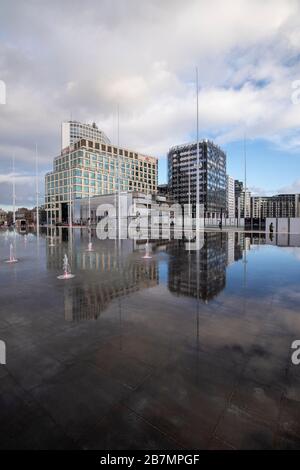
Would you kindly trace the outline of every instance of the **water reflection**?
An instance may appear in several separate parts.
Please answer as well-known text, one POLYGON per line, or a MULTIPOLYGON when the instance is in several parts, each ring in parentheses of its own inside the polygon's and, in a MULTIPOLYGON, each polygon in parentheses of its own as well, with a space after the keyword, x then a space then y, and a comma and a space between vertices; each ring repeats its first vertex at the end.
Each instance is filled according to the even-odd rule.
MULTIPOLYGON (((93 278, 86 276, 81 277, 80 284, 77 283, 66 285, 64 291, 64 300, 65 318, 67 321, 89 319, 97 319, 100 315, 114 299, 124 297, 134 293, 141 289, 153 287, 158 284, 158 276, 157 263, 152 261, 145 265, 128 260, 122 266, 120 274, 117 279, 109 276, 105 279, 97 277, 93 278)), ((95 256, 95 263, 93 267, 89 264, 89 269, 97 271, 99 269, 103 272, 116 271, 117 260, 112 254, 102 255, 95 256)), ((78 266, 78 260, 82 260, 82 268, 87 270, 86 256, 84 255, 76 261, 78 266)))
MULTIPOLYGON (((145 261, 140 258, 144 248, 145 241, 117 240, 99 241, 92 232, 93 252, 87 252, 84 248, 87 242, 88 232, 84 229, 72 230, 57 228, 55 233, 56 245, 55 249, 47 247, 47 264, 49 269, 59 269, 65 251, 68 251, 72 264, 72 269, 80 273, 80 278, 64 287, 65 320, 97 319, 114 299, 125 297, 139 290, 154 287, 160 283, 165 285, 173 295, 195 298, 207 303, 218 296, 226 286, 226 273, 228 266, 247 258, 245 254, 254 245, 276 244, 286 242, 300 245, 299 236, 290 236, 284 239, 279 234, 272 238, 267 234, 247 234, 240 232, 204 232, 204 243, 199 253, 186 250, 184 241, 179 240, 152 242, 153 259, 145 261), (164 254, 163 262, 167 264, 165 279, 159 279, 160 265, 164 254)), ((246 262, 243 270, 247 269, 246 262)))
MULTIPOLYGON (((150 289, 160 286, 170 295, 188 298, 207 304, 217 298, 227 287, 228 267, 238 263, 243 263, 240 275, 242 285, 247 284, 247 253, 260 245, 292 246, 297 252, 295 256, 299 256, 300 234, 262 234, 235 232, 204 232, 203 237, 203 245, 200 251, 187 251, 184 240, 163 240, 151 242, 153 258, 144 261, 143 257, 146 241, 120 240, 98 240, 94 231, 90 235, 86 229, 55 228, 41 230, 41 237, 40 257, 45 253, 45 268, 53 278, 62 270, 62 262, 64 255, 68 255, 72 270, 76 274, 76 278, 59 286, 57 293, 62 292, 65 317, 66 321, 77 321, 98 318, 115 299, 122 299, 141 290, 150 289), (90 238, 93 244, 93 252, 88 252, 86 248, 90 238), (50 246, 49 240, 53 241, 54 246, 50 246)), ((19 237, 19 254, 22 247, 28 248, 36 238, 33 233, 19 237)), ((8 244, 12 234, 6 232, 2 239, 8 244)))
POLYGON ((183 295, 198 298, 204 301, 209 301, 219 294, 224 288, 226 284, 226 267, 228 262, 228 258, 233 259, 232 251, 235 246, 228 243, 228 238, 226 233, 204 233, 204 244, 199 253, 198 257, 196 253, 184 250, 183 242, 175 242, 168 245, 167 250, 169 256, 169 272, 168 287, 170 291, 179 295, 183 295))
MULTIPOLYGON (((153 428, 157 429, 158 440, 169 435, 184 448, 208 448, 216 434, 233 448, 266 448, 291 444, 299 449, 299 368, 291 363, 291 345, 300 331, 299 314, 300 250, 295 237, 288 238, 289 247, 271 246, 282 242, 282 238, 237 233, 211 232, 204 233, 202 251, 186 251, 181 241, 152 242, 152 260, 143 260, 145 242, 120 241, 100 241, 92 234, 94 252, 87 253, 88 232, 76 229, 72 231, 58 229, 54 246, 50 248, 47 233, 40 235, 38 244, 35 235, 22 236, 0 233, 1 339, 7 343, 10 358, 1 391, 12 413, 12 420, 6 420, 9 437, 2 442, 10 448, 13 436, 20 435, 20 448, 28 444, 28 433, 19 432, 28 413, 28 396, 33 404, 31 412, 43 447, 53 444, 53 432, 48 434, 47 420, 58 423, 59 427, 53 431, 59 436, 62 431, 79 442, 88 442, 83 447, 105 449, 110 442, 123 449, 141 435, 138 446, 144 449, 153 438, 153 428), (63 256, 67 252, 75 278, 68 281, 59 281, 56 276, 61 273, 63 256), (5 264, 10 242, 15 239, 19 263, 9 266, 5 264), (143 432, 126 412, 129 408, 143 418, 143 432), (21 411, 21 421, 17 423, 15 410, 21 411)), ((157 448, 166 448, 165 442, 157 441, 157 448)))

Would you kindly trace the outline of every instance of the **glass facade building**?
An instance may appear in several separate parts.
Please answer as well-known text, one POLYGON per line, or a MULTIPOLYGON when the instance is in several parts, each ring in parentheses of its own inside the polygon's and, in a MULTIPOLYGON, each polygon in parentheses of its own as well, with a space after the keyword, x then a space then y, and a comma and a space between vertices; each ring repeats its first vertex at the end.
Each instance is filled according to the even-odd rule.
POLYGON ((98 141, 102 143, 110 144, 110 140, 103 131, 99 129, 95 123, 91 124, 82 123, 77 121, 68 121, 62 123, 61 128, 61 148, 63 149, 74 143, 82 138, 89 140, 94 140, 98 141))
POLYGON ((138 191, 146 193, 155 193, 157 189, 157 159, 154 157, 142 155, 137 152, 92 140, 81 139, 69 147, 62 150, 60 155, 54 159, 54 167, 52 172, 45 174, 45 201, 48 223, 51 218, 54 223, 67 223, 69 216, 69 203, 73 212, 74 200, 93 196, 117 192, 120 183, 120 191, 138 191))
MULTIPOLYGON (((226 213, 226 190, 227 186, 226 173, 226 155, 221 148, 215 145, 212 141, 204 140, 199 143, 199 203, 204 205, 205 216, 214 218, 226 213)), ((187 204, 190 202, 193 206, 193 212, 195 215, 195 210, 197 186, 197 142, 173 147, 169 150, 168 157, 168 177, 170 190, 176 201, 180 204, 187 204)))

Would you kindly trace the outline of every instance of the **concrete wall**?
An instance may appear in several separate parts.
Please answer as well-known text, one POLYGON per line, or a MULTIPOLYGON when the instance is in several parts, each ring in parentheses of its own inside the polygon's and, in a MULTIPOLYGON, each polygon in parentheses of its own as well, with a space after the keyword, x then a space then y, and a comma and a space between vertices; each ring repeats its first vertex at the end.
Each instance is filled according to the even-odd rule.
POLYGON ((300 217, 298 218, 277 218, 279 219, 271 218, 266 218, 266 239, 268 244, 272 244, 280 246, 300 246, 300 217), (269 234, 269 227, 272 222, 274 229, 273 234, 269 234))
POLYGON ((269 232, 269 228, 271 223, 273 223, 273 228, 274 232, 285 233, 300 234, 300 218, 267 218, 266 221, 266 232, 269 232))
MULTIPOLYGON (((230 218, 224 218, 223 217, 222 222, 223 227, 239 227, 243 228, 244 226, 244 219, 230 218)), ((204 226, 209 227, 219 227, 220 218, 205 218, 204 221, 204 226)))
POLYGON ((290 233, 295 234, 300 234, 300 218, 291 218, 290 221, 290 233))
POLYGON ((277 219, 275 218, 266 218, 266 225, 265 230, 268 234, 270 231, 270 226, 272 222, 273 225, 273 232, 276 232, 277 230, 277 219))

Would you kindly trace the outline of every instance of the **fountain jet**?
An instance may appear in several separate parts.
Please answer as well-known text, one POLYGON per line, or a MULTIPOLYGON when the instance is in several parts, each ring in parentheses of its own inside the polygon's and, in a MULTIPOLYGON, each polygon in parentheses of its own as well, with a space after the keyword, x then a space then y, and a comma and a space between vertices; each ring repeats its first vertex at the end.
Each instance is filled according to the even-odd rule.
POLYGON ((15 258, 15 257, 13 244, 11 242, 10 247, 10 255, 9 259, 4 262, 8 263, 15 263, 19 261, 15 258))
POLYGON ((70 279, 75 277, 76 276, 71 273, 70 265, 68 259, 67 254, 64 255, 63 264, 63 271, 64 271, 62 275, 57 276, 58 279, 70 279))
POLYGON ((150 259, 152 258, 151 253, 150 244, 147 242, 145 246, 145 256, 144 254, 143 259, 150 259))

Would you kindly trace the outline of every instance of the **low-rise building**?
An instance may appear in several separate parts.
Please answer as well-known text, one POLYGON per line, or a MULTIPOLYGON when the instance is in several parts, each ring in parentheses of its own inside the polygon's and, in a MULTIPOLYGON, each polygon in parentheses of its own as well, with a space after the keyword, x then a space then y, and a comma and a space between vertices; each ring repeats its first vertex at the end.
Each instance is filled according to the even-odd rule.
MULTIPOLYGON (((120 194, 120 214, 119 211, 119 197, 118 193, 114 193, 95 196, 91 198, 86 198, 78 199, 75 204, 75 208, 74 223, 81 225, 88 225, 89 221, 93 226, 102 219, 101 218, 107 214, 109 206, 114 208, 115 218, 117 219, 119 215, 121 219, 130 219, 142 214, 144 209, 158 209, 161 211, 170 213, 169 209, 173 202, 173 201, 166 196, 162 196, 154 193, 148 193, 148 194, 135 191, 122 191, 120 194)), ((112 212, 109 216, 112 217, 112 212)))
POLYGON ((1 208, 0 209, 0 226, 8 224, 7 223, 7 215, 8 215, 6 211, 1 208))
POLYGON ((254 218, 289 218, 300 217, 300 194, 278 194, 280 195, 268 196, 256 196, 251 198, 251 216, 254 218))

